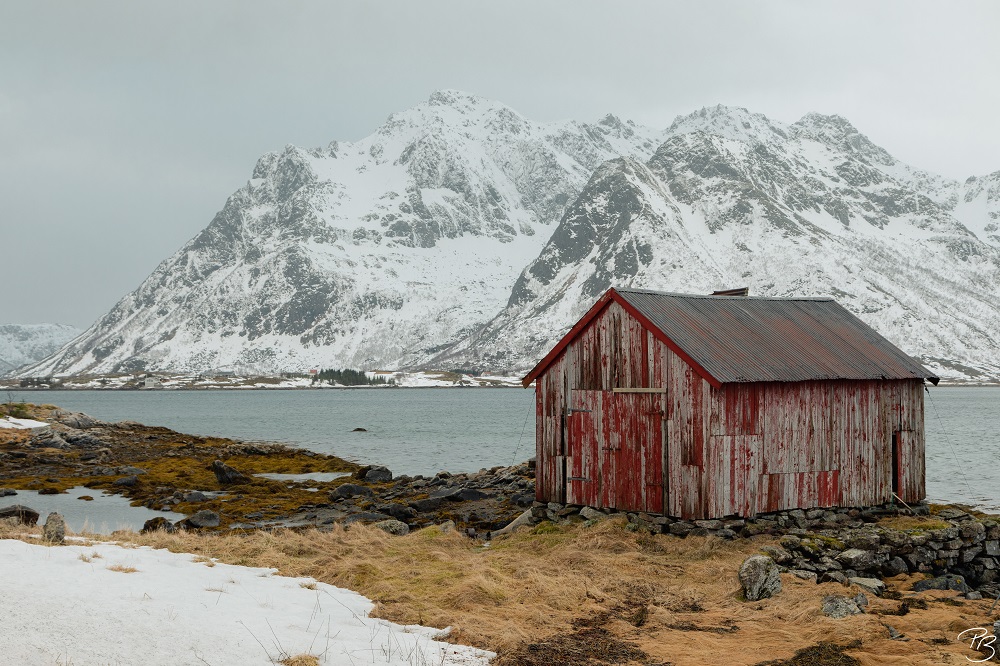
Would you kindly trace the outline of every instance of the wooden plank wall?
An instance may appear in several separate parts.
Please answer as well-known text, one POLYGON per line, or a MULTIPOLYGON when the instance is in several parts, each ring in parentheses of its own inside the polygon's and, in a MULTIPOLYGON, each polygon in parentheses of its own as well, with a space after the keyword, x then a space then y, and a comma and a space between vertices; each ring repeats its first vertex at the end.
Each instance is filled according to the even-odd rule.
MULTIPOLYGON (((669 350, 618 304, 612 302, 578 336, 536 381, 536 457, 538 468, 536 483, 536 500, 565 502, 565 477, 563 473, 570 412, 575 393, 582 391, 610 391, 615 388, 665 387, 669 350)), ((644 411, 660 411, 667 414, 664 393, 645 399, 656 403, 644 411)), ((646 471, 635 470, 642 477, 646 471)))
MULTIPOLYGON (((667 387, 666 393, 650 396, 641 411, 663 410, 664 427, 664 479, 666 514, 690 519, 754 514, 800 507, 873 505, 890 501, 892 485, 892 437, 900 431, 902 476, 899 491, 903 501, 916 502, 925 496, 923 389, 921 380, 728 384, 717 390, 613 301, 539 378, 536 387, 537 498, 541 501, 565 502, 566 473, 567 411, 578 392, 607 392, 615 388, 667 387)), ((623 483, 649 483, 648 474, 632 460, 623 471, 600 466, 596 473, 614 475, 623 483)), ((593 470, 594 460, 569 461, 573 476, 584 476, 593 470)), ((593 491, 580 486, 570 494, 590 497, 593 491)), ((618 421, 633 417, 615 412, 618 421)), ((609 399, 612 411, 622 407, 609 399)))

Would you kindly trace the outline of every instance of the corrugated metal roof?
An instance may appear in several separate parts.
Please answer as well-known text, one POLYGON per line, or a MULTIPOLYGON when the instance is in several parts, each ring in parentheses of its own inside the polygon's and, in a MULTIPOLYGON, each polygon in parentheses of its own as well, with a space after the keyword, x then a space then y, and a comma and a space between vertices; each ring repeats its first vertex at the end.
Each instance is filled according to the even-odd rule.
POLYGON ((930 372, 832 299, 826 298, 785 298, 698 296, 634 289, 614 289, 620 296, 720 383, 849 379, 899 379, 926 378, 938 381, 930 372))

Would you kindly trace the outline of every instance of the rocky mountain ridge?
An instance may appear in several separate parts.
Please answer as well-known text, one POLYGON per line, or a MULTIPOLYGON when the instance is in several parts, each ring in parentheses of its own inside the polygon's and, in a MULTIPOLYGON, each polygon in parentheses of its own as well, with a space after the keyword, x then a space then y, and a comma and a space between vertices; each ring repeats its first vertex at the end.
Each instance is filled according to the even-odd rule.
POLYGON ((609 116, 596 123, 535 124, 503 105, 455 91, 441 91, 413 109, 392 115, 371 137, 311 151, 293 147, 261 157, 248 184, 232 195, 212 223, 84 334, 26 374, 159 370, 202 371, 224 367, 250 371, 301 370, 311 367, 412 368, 473 368, 516 374, 530 368, 606 288, 612 285, 697 293, 746 284, 755 296, 812 295, 833 296, 898 345, 945 376, 1000 377, 1000 356, 989 333, 1000 325, 1000 300, 992 293, 1000 277, 1000 172, 957 182, 899 162, 840 116, 811 113, 789 125, 740 108, 716 106, 678 117, 664 133, 609 116))
POLYGON ((574 199, 593 170, 607 159, 624 154, 645 159, 654 152, 662 133, 608 116, 595 123, 533 123, 501 104, 456 91, 438 91, 425 103, 392 116, 373 135, 354 143, 332 143, 324 149, 306 150, 292 146, 260 158, 248 183, 233 194, 206 229, 158 267, 148 279, 70 345, 28 373, 101 373, 140 370, 202 371, 224 367, 249 372, 326 367, 396 368, 413 366, 475 329, 503 307, 514 279, 544 244, 567 202, 574 199))
POLYGON ((715 106, 675 120, 664 142, 647 162, 626 158, 608 161, 597 170, 539 255, 518 277, 505 310, 474 335, 446 351, 433 362, 522 370, 544 354, 609 286, 650 288, 683 293, 708 293, 726 287, 749 286, 752 296, 831 295, 877 330, 943 375, 980 379, 1000 376, 1000 357, 991 332, 1000 326, 1000 300, 994 292, 1000 278, 1000 246, 997 242, 998 173, 958 183, 902 164, 840 117, 811 114, 789 126, 743 110, 715 106))

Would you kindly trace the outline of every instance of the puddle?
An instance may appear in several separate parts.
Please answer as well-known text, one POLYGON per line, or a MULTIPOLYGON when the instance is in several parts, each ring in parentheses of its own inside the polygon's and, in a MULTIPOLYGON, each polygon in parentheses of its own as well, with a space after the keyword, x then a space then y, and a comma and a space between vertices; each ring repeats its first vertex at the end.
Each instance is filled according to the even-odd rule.
POLYGON ((253 476, 279 481, 307 481, 326 482, 352 475, 348 472, 342 472, 322 473, 318 472, 316 473, 286 474, 274 473, 264 473, 256 474, 253 476))
POLYGON ((59 512, 65 520, 69 531, 78 532, 84 531, 100 534, 108 534, 119 529, 141 530, 146 520, 161 516, 173 522, 186 518, 184 514, 151 510, 144 507, 131 507, 128 499, 118 495, 108 495, 99 490, 82 487, 75 487, 62 494, 50 495, 39 495, 36 491, 24 490, 17 490, 17 495, 0 498, 0 507, 4 507, 19 504, 32 508, 40 514, 38 525, 43 525, 49 512, 59 512), (93 501, 80 500, 79 496, 93 496, 93 501))

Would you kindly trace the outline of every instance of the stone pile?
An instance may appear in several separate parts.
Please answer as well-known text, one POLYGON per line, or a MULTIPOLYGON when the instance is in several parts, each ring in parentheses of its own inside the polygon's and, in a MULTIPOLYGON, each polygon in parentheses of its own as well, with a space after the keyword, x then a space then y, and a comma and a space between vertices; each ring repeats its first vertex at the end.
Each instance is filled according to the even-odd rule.
MULTIPOLYGON (((925 573, 936 577, 934 585, 975 595, 997 596, 1000 592, 1000 517, 979 518, 955 508, 945 508, 932 517, 943 526, 936 529, 897 530, 874 524, 887 515, 914 513, 927 514, 928 506, 920 505, 908 510, 889 507, 792 510, 743 519, 685 521, 653 514, 625 513, 629 528, 679 536, 711 536, 728 539, 766 534, 779 537, 779 547, 767 546, 761 549, 782 568, 804 578, 855 584, 875 594, 885 589, 879 578, 912 573, 925 573)), ((580 506, 535 502, 525 523, 531 525, 547 520, 555 522, 593 521, 611 516, 613 512, 580 506)))

